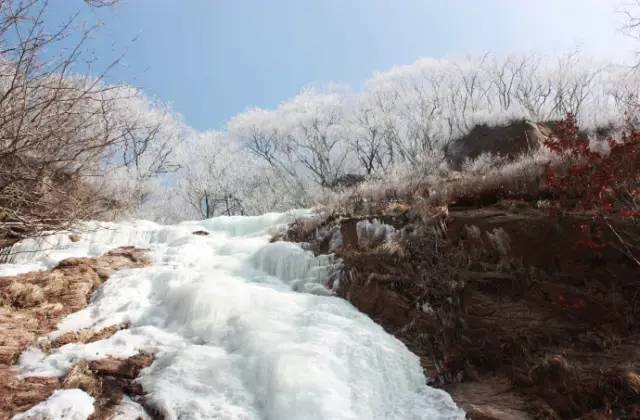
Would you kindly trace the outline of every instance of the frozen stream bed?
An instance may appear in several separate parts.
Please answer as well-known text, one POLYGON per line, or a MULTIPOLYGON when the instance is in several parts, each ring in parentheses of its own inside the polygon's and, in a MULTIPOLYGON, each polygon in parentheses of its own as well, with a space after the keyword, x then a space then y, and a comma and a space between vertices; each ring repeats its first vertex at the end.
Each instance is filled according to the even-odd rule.
MULTIPOLYGON (((97 256, 119 246, 132 245, 148 249, 154 264, 149 267, 116 272, 95 294, 88 307, 63 319, 53 336, 84 328, 101 328, 125 322, 131 326, 108 339, 88 344, 68 344, 46 355, 34 347, 24 352, 18 365, 23 376, 63 376, 79 359, 95 360, 110 356, 126 359, 142 350, 155 354, 155 362, 142 372, 139 379, 150 403, 170 419, 271 419, 275 420, 320 419, 336 420, 345 419, 463 419, 465 414, 456 407, 447 393, 428 387, 417 357, 400 342, 344 300, 331 295, 325 284, 336 263, 331 256, 315 257, 296 244, 283 242, 269 243, 273 233, 297 217, 305 217, 304 211, 249 217, 222 217, 167 226, 144 221, 86 224, 78 242, 71 242, 67 234, 49 236, 44 242, 24 241, 14 247, 13 252, 43 250, 13 254, 8 264, 0 265, 0 276, 50 268, 66 257, 97 256), (193 235, 200 229, 210 235, 193 235)), ((92 413, 92 397, 79 390, 61 391, 17 418, 56 418, 83 419, 92 413)), ((126 399, 119 410, 121 419, 145 418, 139 405, 126 399)))

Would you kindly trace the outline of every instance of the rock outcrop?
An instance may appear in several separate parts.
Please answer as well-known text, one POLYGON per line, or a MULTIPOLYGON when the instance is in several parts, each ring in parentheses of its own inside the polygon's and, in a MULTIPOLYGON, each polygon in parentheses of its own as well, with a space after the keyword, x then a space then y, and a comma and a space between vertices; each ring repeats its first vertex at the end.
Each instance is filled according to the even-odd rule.
POLYGON ((456 170, 460 170, 467 159, 472 160, 483 154, 490 154, 514 159, 530 151, 536 150, 543 144, 543 140, 551 134, 550 124, 543 124, 526 121, 518 121, 502 126, 477 125, 466 135, 453 141, 447 148, 445 154, 450 167, 456 170))

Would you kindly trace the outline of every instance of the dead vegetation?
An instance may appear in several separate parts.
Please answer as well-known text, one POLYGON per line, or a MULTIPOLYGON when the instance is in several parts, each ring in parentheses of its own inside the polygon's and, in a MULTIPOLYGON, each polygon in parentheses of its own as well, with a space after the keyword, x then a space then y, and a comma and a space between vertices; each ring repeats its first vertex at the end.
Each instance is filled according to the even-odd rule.
POLYGON ((422 176, 416 173, 403 173, 377 180, 371 180, 341 194, 333 194, 325 197, 321 202, 323 211, 343 215, 361 216, 376 215, 390 215, 409 210, 412 214, 423 213, 428 217, 433 211, 444 212, 446 208, 463 207, 474 207, 494 204, 502 200, 512 200, 525 201, 533 203, 550 198, 551 193, 544 182, 545 165, 551 161, 552 165, 557 159, 552 153, 543 148, 528 153, 513 161, 506 161, 491 155, 482 155, 477 160, 469 162, 463 172, 449 172, 441 176, 426 175, 422 176))
POLYGON ((46 338, 38 340, 37 346, 45 352, 49 352, 52 350, 71 343, 81 343, 85 344, 107 339, 114 335, 116 333, 121 330, 127 329, 129 325, 123 324, 116 324, 99 330, 89 329, 84 329, 77 331, 71 331, 64 334, 51 340, 46 338))
POLYGON ((107 338, 127 326, 115 325, 98 331, 88 330, 67 333, 52 340, 36 340, 55 329, 61 318, 86 306, 94 290, 108 278, 114 271, 147 266, 150 262, 143 250, 131 247, 122 247, 95 258, 71 258, 63 261, 50 271, 28 273, 12 277, 0 277, 0 408, 1 418, 8 418, 48 398, 58 388, 81 388, 96 398, 95 419, 106 418, 120 401, 123 394, 138 396, 142 394, 142 390, 132 382, 140 369, 150 365, 153 359, 151 355, 143 354, 124 360, 107 359, 103 361, 78 363, 65 378, 19 378, 13 366, 22 352, 30 345, 37 345, 45 352, 67 344, 77 342, 87 343, 107 338))

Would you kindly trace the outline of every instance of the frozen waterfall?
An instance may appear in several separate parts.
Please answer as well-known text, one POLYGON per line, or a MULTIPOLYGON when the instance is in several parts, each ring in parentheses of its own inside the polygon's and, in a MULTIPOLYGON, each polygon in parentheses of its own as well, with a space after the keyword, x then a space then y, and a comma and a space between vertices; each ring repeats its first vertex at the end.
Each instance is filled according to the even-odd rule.
MULTIPOLYGON (((400 342, 344 300, 333 296, 324 284, 337 263, 331 256, 316 257, 296 244, 281 242, 269 243, 273 233, 297 217, 305 217, 306 212, 298 211, 254 217, 223 217, 168 226, 142 221, 118 223, 89 223, 83 226, 79 241, 72 242, 66 233, 14 245, 6 264, 0 265, 0 276, 50 268, 65 257, 98 256, 118 246, 131 245, 149 249, 153 266, 116 272, 96 293, 88 307, 63 319, 53 336, 84 328, 101 328, 124 322, 131 326, 108 339, 87 344, 68 344, 47 354, 33 347, 23 354, 18 365, 23 376, 62 376, 80 359, 95 360, 109 356, 125 358, 144 350, 155 354, 155 361, 139 377, 149 402, 171 419, 258 419, 291 420, 299 419, 358 420, 463 419, 465 414, 456 407, 447 393, 428 387, 417 357, 400 342), (192 231, 205 230, 209 235, 192 235, 192 231)), ((58 413, 69 409, 75 419, 86 418, 88 395, 79 390, 61 391, 32 409, 34 413, 58 413)), ((119 418, 137 418, 142 411, 133 401, 126 399, 119 418)))

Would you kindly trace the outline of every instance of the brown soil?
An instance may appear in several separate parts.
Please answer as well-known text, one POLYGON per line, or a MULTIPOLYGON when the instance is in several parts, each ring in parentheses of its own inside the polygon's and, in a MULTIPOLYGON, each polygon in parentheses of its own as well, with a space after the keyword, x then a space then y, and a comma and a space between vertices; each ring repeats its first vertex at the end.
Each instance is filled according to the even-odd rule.
MULTIPOLYGON (((393 243, 362 246, 358 239, 355 223, 367 217, 331 217, 311 231, 293 225, 289 237, 310 242, 317 252, 326 252, 330 234, 338 224, 344 243, 335 253, 345 261, 345 270, 338 293, 403 341, 421 360, 426 373, 433 385, 445 388, 472 419, 635 419, 640 418, 640 279, 640 268, 621 252, 611 232, 592 226, 598 247, 580 246, 584 225, 593 224, 589 215, 569 215, 559 219, 522 202, 504 202, 488 207, 435 212, 429 217, 413 215, 409 207, 395 206, 395 213, 374 215, 402 231, 402 236, 393 243)), ((640 232, 637 224, 620 221, 616 228, 640 232)))
POLYGON ((137 268, 149 265, 150 261, 142 250, 131 247, 122 247, 95 258, 72 258, 62 261, 52 270, 41 272, 33 272, 11 277, 0 278, 0 419, 7 419, 47 399, 58 388, 81 388, 96 398, 96 410, 93 417, 97 419, 108 418, 125 393, 134 397, 143 393, 133 382, 140 369, 150 365, 153 360, 151 355, 141 354, 125 360, 109 359, 92 363, 80 362, 63 378, 19 378, 14 366, 19 356, 28 346, 36 344, 45 351, 73 342, 90 342, 107 338, 126 326, 116 325, 97 331, 86 330, 66 334, 52 341, 41 340, 36 343, 36 339, 53 331, 60 320, 65 316, 86 307, 93 291, 115 271, 128 268, 137 268))

